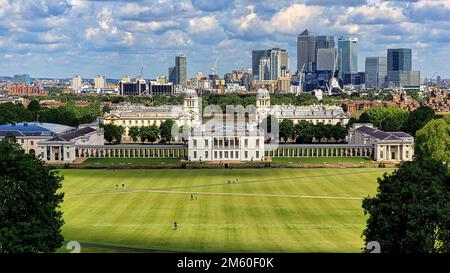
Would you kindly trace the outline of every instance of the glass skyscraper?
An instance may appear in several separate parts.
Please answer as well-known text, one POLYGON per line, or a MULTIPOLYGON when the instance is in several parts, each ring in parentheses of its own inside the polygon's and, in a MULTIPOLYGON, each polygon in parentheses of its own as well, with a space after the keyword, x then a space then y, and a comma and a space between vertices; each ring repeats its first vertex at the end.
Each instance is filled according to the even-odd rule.
POLYGON ((175 83, 184 86, 186 86, 187 82, 187 57, 184 55, 179 55, 175 57, 175 65, 176 79, 175 83))
POLYGON ((387 61, 386 57, 366 57, 365 62, 365 84, 367 88, 381 88, 385 84, 387 73, 387 61))
POLYGON ((388 71, 400 71, 402 70, 407 71, 411 71, 412 69, 412 49, 406 48, 401 48, 397 49, 388 49, 387 54, 387 61, 388 71))
POLYGON ((358 73, 358 52, 357 45, 358 39, 351 37, 340 37, 338 40, 338 47, 340 56, 340 73, 358 73))

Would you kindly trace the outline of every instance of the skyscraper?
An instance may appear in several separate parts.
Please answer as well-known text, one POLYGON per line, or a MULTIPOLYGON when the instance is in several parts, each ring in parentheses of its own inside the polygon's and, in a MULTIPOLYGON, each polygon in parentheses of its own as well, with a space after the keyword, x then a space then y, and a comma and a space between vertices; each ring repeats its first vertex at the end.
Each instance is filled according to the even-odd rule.
POLYGON ((184 86, 186 86, 187 82, 187 57, 184 55, 177 55, 175 58, 175 65, 176 75, 176 79, 175 83, 184 86))
POLYGON ((317 51, 317 62, 316 60, 317 65, 316 70, 319 71, 331 71, 336 70, 338 69, 337 64, 337 60, 338 52, 336 48, 318 48, 317 51))
POLYGON ((412 49, 406 48, 399 48, 397 49, 387 49, 387 82, 397 87, 410 86, 420 86, 420 71, 412 71, 412 49))
POLYGON ((387 57, 366 57, 365 62, 365 82, 366 88, 382 88, 385 83, 387 74, 387 57))
POLYGON ((169 82, 175 83, 176 81, 176 68, 174 65, 173 67, 169 67, 168 72, 168 78, 169 82))
POLYGON ((339 62, 341 66, 339 70, 341 75, 347 73, 358 73, 358 52, 357 45, 358 39, 351 37, 340 37, 338 40, 338 48, 339 52, 340 62, 339 62))
POLYGON ((106 85, 106 80, 105 76, 101 76, 99 75, 94 77, 94 88, 97 89, 104 89, 106 85))
POLYGON ((316 49, 325 48, 335 48, 335 43, 334 36, 317 36, 316 39, 316 49))
MULTIPOLYGON (((261 59, 265 58, 269 58, 270 62, 269 73, 269 77, 265 77, 264 80, 276 80, 281 74, 281 70, 288 70, 289 66, 289 60, 288 53, 285 49, 275 48, 264 50, 252 50, 252 73, 255 80, 262 80, 259 75, 265 75, 266 71, 261 73, 260 69, 261 59)), ((263 62, 266 64, 266 61, 263 62)))
POLYGON ((270 58, 268 57, 262 57, 261 59, 260 57, 260 62, 258 70, 259 72, 258 79, 261 80, 270 80, 271 75, 271 71, 270 58))
POLYGON ((76 92, 80 91, 82 86, 82 80, 81 76, 77 75, 72 78, 72 90, 76 92))
POLYGON ((316 52, 316 38, 313 33, 306 29, 306 30, 301 33, 297 38, 297 70, 299 73, 302 69, 303 65, 305 65, 305 72, 312 72, 315 70, 316 52))

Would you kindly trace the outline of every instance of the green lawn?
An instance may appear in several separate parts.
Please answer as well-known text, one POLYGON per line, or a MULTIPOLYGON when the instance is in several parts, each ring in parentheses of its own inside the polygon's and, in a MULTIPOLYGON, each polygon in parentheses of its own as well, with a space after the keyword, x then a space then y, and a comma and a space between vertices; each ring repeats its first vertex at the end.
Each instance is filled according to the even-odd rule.
POLYGON ((274 157, 273 159, 272 157, 272 162, 277 163, 327 163, 331 164, 336 163, 372 163, 374 162, 365 157, 274 157))
POLYGON ((174 158, 88 158, 87 160, 83 162, 83 164, 88 165, 114 165, 135 164, 160 164, 181 163, 180 159, 174 158))
POLYGON ((363 242, 361 235, 366 220, 361 207, 361 198, 375 194, 377 185, 376 179, 390 169, 342 169, 322 168, 318 169, 278 169, 150 170, 60 170, 64 176, 63 189, 66 195, 62 207, 65 222, 63 233, 66 241, 80 241, 85 252, 113 251, 91 245, 114 246, 163 251, 211 252, 360 252, 363 242), (180 225, 176 231, 171 229, 174 220, 180 225), (240 179, 238 184, 227 184, 230 179, 240 179), (195 193, 197 200, 190 200, 190 193, 195 193), (120 189, 122 184, 126 184, 126 189, 120 189), (92 244, 84 248, 83 243, 92 244))

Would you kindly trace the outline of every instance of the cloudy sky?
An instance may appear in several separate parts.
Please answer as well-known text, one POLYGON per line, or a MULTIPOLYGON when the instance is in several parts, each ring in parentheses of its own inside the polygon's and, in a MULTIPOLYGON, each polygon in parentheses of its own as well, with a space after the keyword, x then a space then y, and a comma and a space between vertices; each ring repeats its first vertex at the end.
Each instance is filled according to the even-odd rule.
POLYGON ((0 75, 11 75, 19 73, 29 73, 34 77, 70 77, 76 73, 88 78, 100 73, 114 79, 126 75, 136 76, 143 64, 145 78, 154 78, 158 75, 166 75, 168 67, 173 65, 175 54, 183 53, 188 56, 188 76, 193 76, 198 70, 208 74, 216 56, 220 55, 218 70, 220 74, 239 68, 249 68, 251 64, 251 50, 278 47, 289 49, 291 70, 296 70, 296 36, 307 28, 317 35, 351 35, 359 38, 359 70, 364 72, 364 57, 369 56, 383 56, 390 47, 413 47, 413 68, 422 70, 422 77, 429 77, 435 72, 450 79, 450 0, 398 0, 392 1, 370 0, 300 0, 296 1, 278 0, 143 0, 139 1, 75 0, 0 0, 0 75))

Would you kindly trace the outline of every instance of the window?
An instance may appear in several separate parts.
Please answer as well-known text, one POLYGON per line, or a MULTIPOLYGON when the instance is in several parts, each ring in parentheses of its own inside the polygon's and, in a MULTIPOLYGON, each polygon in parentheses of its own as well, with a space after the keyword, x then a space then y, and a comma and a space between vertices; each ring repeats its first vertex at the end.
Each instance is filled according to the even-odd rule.
POLYGON ((209 155, 208 151, 205 151, 205 157, 206 159, 210 156, 209 155))
POLYGON ((68 151, 67 154, 66 158, 70 158, 70 153, 68 151))
POLYGON ((409 156, 409 151, 406 151, 406 157, 408 160, 409 156))
POLYGON ((21 143, 24 144, 24 139, 21 139, 21 143))
POLYGON ((208 147, 208 140, 206 138, 204 141, 205 145, 204 143, 205 147, 208 147))
POLYGON ((384 154, 383 151, 380 151, 380 158, 384 158, 384 154))
POLYGON ((217 159, 217 151, 214 151, 214 158, 217 159))
POLYGON ((193 142, 193 146, 196 147, 197 147, 197 140, 194 139, 193 142))
POLYGON ((238 159, 239 157, 239 153, 237 150, 235 153, 235 158, 238 159))
POLYGON ((214 138, 214 146, 217 146, 218 144, 217 140, 218 139, 214 138))
POLYGON ((34 145, 34 141, 29 142, 32 144, 30 145, 34 145))
POLYGON ((223 141, 221 138, 219 141, 219 147, 222 147, 223 145, 223 141))
POLYGON ((197 152, 195 150, 193 153, 194 157, 193 155, 194 159, 197 158, 197 152))
POLYGON ((230 153, 230 158, 232 158, 233 160, 234 156, 234 152, 232 150, 230 153))
POLYGON ((223 158, 223 152, 221 150, 219 153, 219 158, 223 158))
POLYGON ((232 138, 230 141, 230 146, 233 147, 234 145, 234 141, 232 138))
POLYGON ((259 158, 259 151, 256 151, 256 158, 259 158))
POLYGON ((225 154, 225 158, 228 159, 228 151, 225 151, 224 154, 225 154))
POLYGON ((248 156, 248 151, 245 151, 244 154, 244 156, 247 160, 248 156))
POLYGON ((248 147, 248 139, 245 139, 244 142, 244 147, 248 147))
POLYGON ((256 147, 259 147, 260 143, 260 141, 258 138, 256 141, 256 147))

